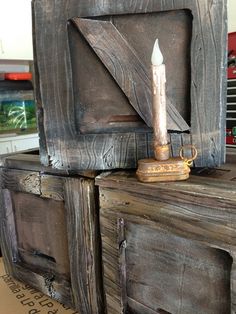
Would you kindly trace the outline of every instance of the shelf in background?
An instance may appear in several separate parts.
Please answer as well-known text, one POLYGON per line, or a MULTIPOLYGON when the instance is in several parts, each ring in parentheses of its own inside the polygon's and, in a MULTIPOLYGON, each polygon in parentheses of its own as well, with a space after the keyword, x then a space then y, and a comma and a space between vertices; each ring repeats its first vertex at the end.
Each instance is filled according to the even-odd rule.
POLYGON ((38 149, 39 147, 39 140, 38 133, 30 133, 32 134, 16 135, 4 137, 0 137, 0 155, 8 154, 12 153, 25 151, 31 149, 38 149))
POLYGON ((236 79, 228 79, 227 84, 227 108, 226 127, 227 131, 226 132, 226 147, 228 147, 235 148, 236 146, 236 133, 235 135, 236 127, 236 79))

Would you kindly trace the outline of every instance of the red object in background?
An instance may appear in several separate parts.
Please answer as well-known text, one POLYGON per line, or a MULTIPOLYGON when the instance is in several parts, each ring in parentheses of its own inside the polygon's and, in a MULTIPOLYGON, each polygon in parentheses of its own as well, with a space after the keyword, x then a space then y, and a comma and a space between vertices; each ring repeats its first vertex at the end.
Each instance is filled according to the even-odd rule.
POLYGON ((236 68, 234 67, 229 67, 228 70, 228 79, 236 79, 236 68))
POLYGON ((5 80, 31 80, 32 78, 32 73, 28 72, 21 72, 19 73, 5 73, 5 80))
POLYGON ((232 129, 226 129, 226 144, 231 145, 235 145, 236 143, 236 136, 233 136, 232 129))
MULTIPOLYGON (((236 57, 236 32, 233 32, 228 34, 228 51, 232 53, 229 54, 236 57)), ((232 67, 228 67, 228 79, 236 79, 236 66, 232 67)))

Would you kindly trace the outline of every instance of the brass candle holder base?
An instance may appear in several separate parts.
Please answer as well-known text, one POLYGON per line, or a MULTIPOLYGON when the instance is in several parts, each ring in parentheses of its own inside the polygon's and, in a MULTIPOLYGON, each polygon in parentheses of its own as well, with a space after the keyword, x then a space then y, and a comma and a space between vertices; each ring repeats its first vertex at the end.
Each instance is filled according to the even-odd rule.
POLYGON ((144 159, 138 161, 138 169, 136 173, 139 181, 144 182, 157 182, 176 181, 187 180, 189 177, 190 169, 188 165, 184 160, 179 157, 174 158, 169 158, 168 160, 160 161, 153 159, 144 159))
POLYGON ((190 168, 194 159, 197 157, 197 152, 196 148, 192 145, 186 145, 180 148, 179 157, 173 157, 169 158, 170 147, 168 143, 167 145, 157 146, 154 147, 154 153, 156 159, 143 159, 138 161, 138 168, 136 172, 137 177, 139 181, 144 182, 156 182, 179 181, 186 180, 189 178, 190 168), (191 158, 184 158, 184 149, 191 149, 192 154, 191 158))

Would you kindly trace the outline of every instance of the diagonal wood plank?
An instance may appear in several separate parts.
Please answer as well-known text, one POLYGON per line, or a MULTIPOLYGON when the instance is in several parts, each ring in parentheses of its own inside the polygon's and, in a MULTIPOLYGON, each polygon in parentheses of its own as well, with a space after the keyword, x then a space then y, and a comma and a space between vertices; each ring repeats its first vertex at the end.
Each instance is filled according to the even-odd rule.
MULTIPOLYGON (((128 99, 130 103, 136 111, 150 128, 152 125, 152 103, 151 80, 145 67, 134 50, 118 30, 111 22, 107 21, 96 20, 80 18, 74 18, 73 21, 86 40, 106 67, 128 99)), ((189 130, 189 126, 176 109, 171 103, 169 99, 167 99, 167 124, 169 130, 182 131, 189 130)))

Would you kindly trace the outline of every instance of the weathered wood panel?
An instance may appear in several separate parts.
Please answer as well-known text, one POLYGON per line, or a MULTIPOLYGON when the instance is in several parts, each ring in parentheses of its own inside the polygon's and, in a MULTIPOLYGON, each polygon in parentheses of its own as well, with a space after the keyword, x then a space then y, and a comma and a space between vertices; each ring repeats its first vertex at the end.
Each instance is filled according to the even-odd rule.
MULTIPOLYGON (((224 161, 225 148, 224 141, 225 101, 226 89, 223 84, 226 80, 226 54, 225 45, 227 36, 226 1, 213 2, 209 0, 184 1, 180 0, 156 1, 143 1, 123 0, 118 2, 90 1, 65 0, 61 1, 59 7, 57 1, 35 0, 33 4, 34 10, 35 59, 38 90, 37 93, 40 105, 40 130, 42 141, 42 161, 46 164, 51 163, 55 168, 66 169, 92 169, 131 168, 136 166, 139 147, 145 147, 142 157, 149 157, 148 153, 151 143, 146 138, 146 132, 142 128, 137 136, 132 132, 117 132, 117 134, 95 134, 89 133, 81 135, 78 116, 83 106, 80 104, 79 95, 75 93, 73 81, 70 42, 68 35, 68 21, 75 17, 100 20, 105 16, 111 19, 121 15, 128 19, 133 14, 138 15, 163 12, 168 11, 188 10, 193 16, 192 25, 191 48, 191 85, 190 89, 191 99, 191 129, 190 140, 197 147, 199 154, 195 164, 199 166, 215 166, 224 161), (109 154, 109 161, 106 160, 109 154)), ((87 91, 93 89, 88 85, 87 91)), ((140 36, 137 32, 137 41, 140 36)), ((122 33, 116 23, 116 27, 122 33)))
MULTIPOLYGON (((1 212, 1 235, 0 240, 5 264, 8 274, 29 284, 33 287, 69 306, 75 308, 82 314, 99 314, 104 313, 101 260, 98 213, 98 192, 94 185, 94 179, 76 176, 72 177, 62 176, 62 172, 56 171, 59 175, 46 174, 30 170, 31 161, 21 156, 23 160, 23 166, 29 170, 23 170, 4 168, 0 177, 1 185, 1 196, 0 200, 1 212), (30 176, 31 180, 27 180, 27 184, 22 183, 30 176), (37 182, 37 191, 34 189, 37 182)), ((18 164, 19 160, 10 157, 9 167, 13 167, 18 164)), ((35 171, 38 166, 33 158, 32 167, 35 171)), ((88 172, 89 176, 94 176, 94 172, 88 172)), ((48 173, 52 172, 51 168, 48 173)))
MULTIPOLYGON (((60 262, 64 261, 68 260, 67 251, 60 252, 59 246, 62 246, 65 241, 62 233, 60 236, 62 241, 58 244, 56 240, 50 242, 48 239, 56 236, 56 232, 47 234, 47 239, 46 244, 42 249, 37 249, 37 255, 35 246, 42 245, 41 241, 44 235, 42 227, 40 231, 35 220, 40 221, 32 218, 32 211, 29 213, 30 208, 32 209, 32 202, 28 208, 28 215, 21 215, 18 210, 23 204, 19 201, 19 197, 24 199, 24 203, 27 209, 27 198, 38 198, 42 202, 44 201, 37 196, 20 192, 11 192, 6 189, 1 190, 2 195, 1 202, 1 245, 5 268, 8 274, 17 279, 28 283, 33 287, 58 300, 59 301, 72 306, 71 290, 69 282, 66 278, 65 271, 63 275, 59 273, 63 268, 68 272, 65 261, 64 266, 60 267, 60 262), (57 259, 58 265, 48 259, 52 252, 48 254, 42 254, 46 250, 52 250, 57 259), (21 217, 24 216, 27 221, 22 230, 22 221, 25 219, 21 217), (38 227, 36 236, 34 226, 38 227), (16 196, 18 194, 16 198, 12 197, 12 193, 16 196), (32 220, 34 225, 32 226, 32 220), (25 238, 27 234, 29 235, 25 238)), ((43 220, 44 226, 47 226, 46 219, 43 220)), ((33 211, 35 218, 37 215, 37 211, 33 211)), ((35 205, 37 210, 37 203, 35 205)))
POLYGON ((230 275, 232 260, 228 253, 198 245, 191 240, 168 234, 165 230, 153 230, 150 224, 143 221, 133 223, 131 218, 131 222, 128 220, 125 228, 127 245, 126 256, 127 280, 127 294, 133 299, 153 310, 161 309, 171 313, 195 314, 202 313, 230 313, 230 275))
POLYGON ((46 269, 50 272, 60 274, 68 277, 70 272, 68 250, 66 219, 66 212, 63 202, 58 202, 51 199, 45 199, 38 196, 31 195, 27 193, 11 192, 11 198, 13 203, 17 241, 17 245, 21 260, 25 262, 26 264, 40 268, 46 269))
POLYGON ((41 196, 45 198, 50 198, 55 200, 62 201, 64 200, 64 189, 65 177, 57 176, 47 175, 42 174, 40 177, 41 181, 41 196))
MULTIPOLYGON (((191 111, 190 104, 190 90, 191 74, 190 51, 192 32, 192 15, 190 10, 170 10, 172 11, 156 12, 141 14, 131 14, 127 19, 126 15, 117 15, 112 17, 113 23, 133 48, 136 52, 150 75, 151 75, 150 66, 150 60, 155 39, 158 38, 164 57, 164 62, 166 66, 166 93, 169 100, 178 112, 189 125, 190 121, 190 115, 191 111), (177 59, 179 62, 172 62, 177 59), (173 45, 176 48, 173 50, 173 45)), ((174 111, 172 111, 172 119, 175 121, 174 111)))
POLYGON ((14 265, 15 270, 14 274, 14 278, 26 283, 26 282, 33 288, 42 292, 52 298, 56 299, 56 300, 73 308, 74 306, 70 282, 63 279, 59 276, 55 276, 54 274, 45 274, 45 272, 41 272, 36 268, 29 269, 31 268, 26 268, 24 264, 18 264, 18 263, 14 265))
POLYGON ((9 190, 25 192, 34 194, 39 195, 40 195, 40 177, 38 172, 29 171, 25 171, 10 169, 2 169, 1 172, 1 188, 9 189, 9 190))
POLYGON ((38 171, 39 169, 40 162, 39 159, 39 151, 38 154, 20 154, 20 153, 13 155, 15 154, 11 154, 6 156, 1 156, 0 159, 0 167, 15 168, 15 169, 30 170, 38 171), (12 163, 14 164, 14 167, 11 167, 12 163), (26 166, 26 168, 23 167, 26 166))
POLYGON ((0 230, 1 234, 0 241, 1 239, 1 248, 5 267, 6 271, 10 274, 15 275, 15 271, 13 263, 19 259, 19 255, 17 249, 17 242, 15 230, 15 222, 12 202, 9 190, 4 189, 0 189, 1 196, 0 200, 1 210, 1 226, 0 230))
POLYGON ((71 283, 75 306, 83 313, 94 314, 104 313, 102 281, 102 274, 100 268, 100 241, 98 225, 98 213, 96 193, 93 180, 85 179, 73 179, 71 178, 66 181, 65 188, 65 205, 67 209, 67 217, 68 239, 70 260, 71 276, 71 283))
MULTIPOLYGON (((136 111, 149 127, 152 127, 152 95, 151 90, 152 84, 149 71, 148 72, 142 62, 136 54, 136 51, 131 47, 127 41, 114 25, 108 21, 100 21, 77 18, 73 20, 83 35, 115 79, 136 111)), ((189 130, 189 127, 185 121, 172 104, 167 97, 168 127, 170 130, 183 131, 189 130)))
MULTIPOLYGON (((112 313, 133 313, 137 314, 170 313, 234 313, 235 307, 234 263, 236 246, 235 235, 236 220, 235 211, 236 207, 235 182, 230 181, 231 177, 215 173, 211 176, 193 176, 186 182, 147 184, 140 183, 131 172, 118 172, 101 175, 96 179, 100 189, 100 219, 102 239, 102 250, 104 270, 104 284, 108 309, 112 313), (118 224, 123 221, 123 232, 125 244, 125 249, 122 255, 125 259, 120 258, 121 243, 119 239, 118 224)), ((225 170, 232 168, 226 165, 225 170)))
POLYGON ((97 172, 92 170, 82 170, 84 171, 76 170, 76 171, 52 169, 51 167, 44 166, 40 163, 40 159, 39 152, 35 152, 35 154, 13 154, 2 157, 0 157, 0 167, 9 169, 26 170, 48 174, 66 176, 74 175, 78 175, 89 178, 94 178, 97 174, 97 172))
POLYGON ((126 298, 123 293, 125 288, 126 287, 122 287, 122 283, 123 283, 121 275, 120 258, 120 239, 118 231, 118 221, 104 215, 100 215, 100 223, 102 239, 102 248, 103 270, 103 278, 105 291, 106 295, 106 299, 107 313, 122 313, 122 311, 126 306, 126 298))

